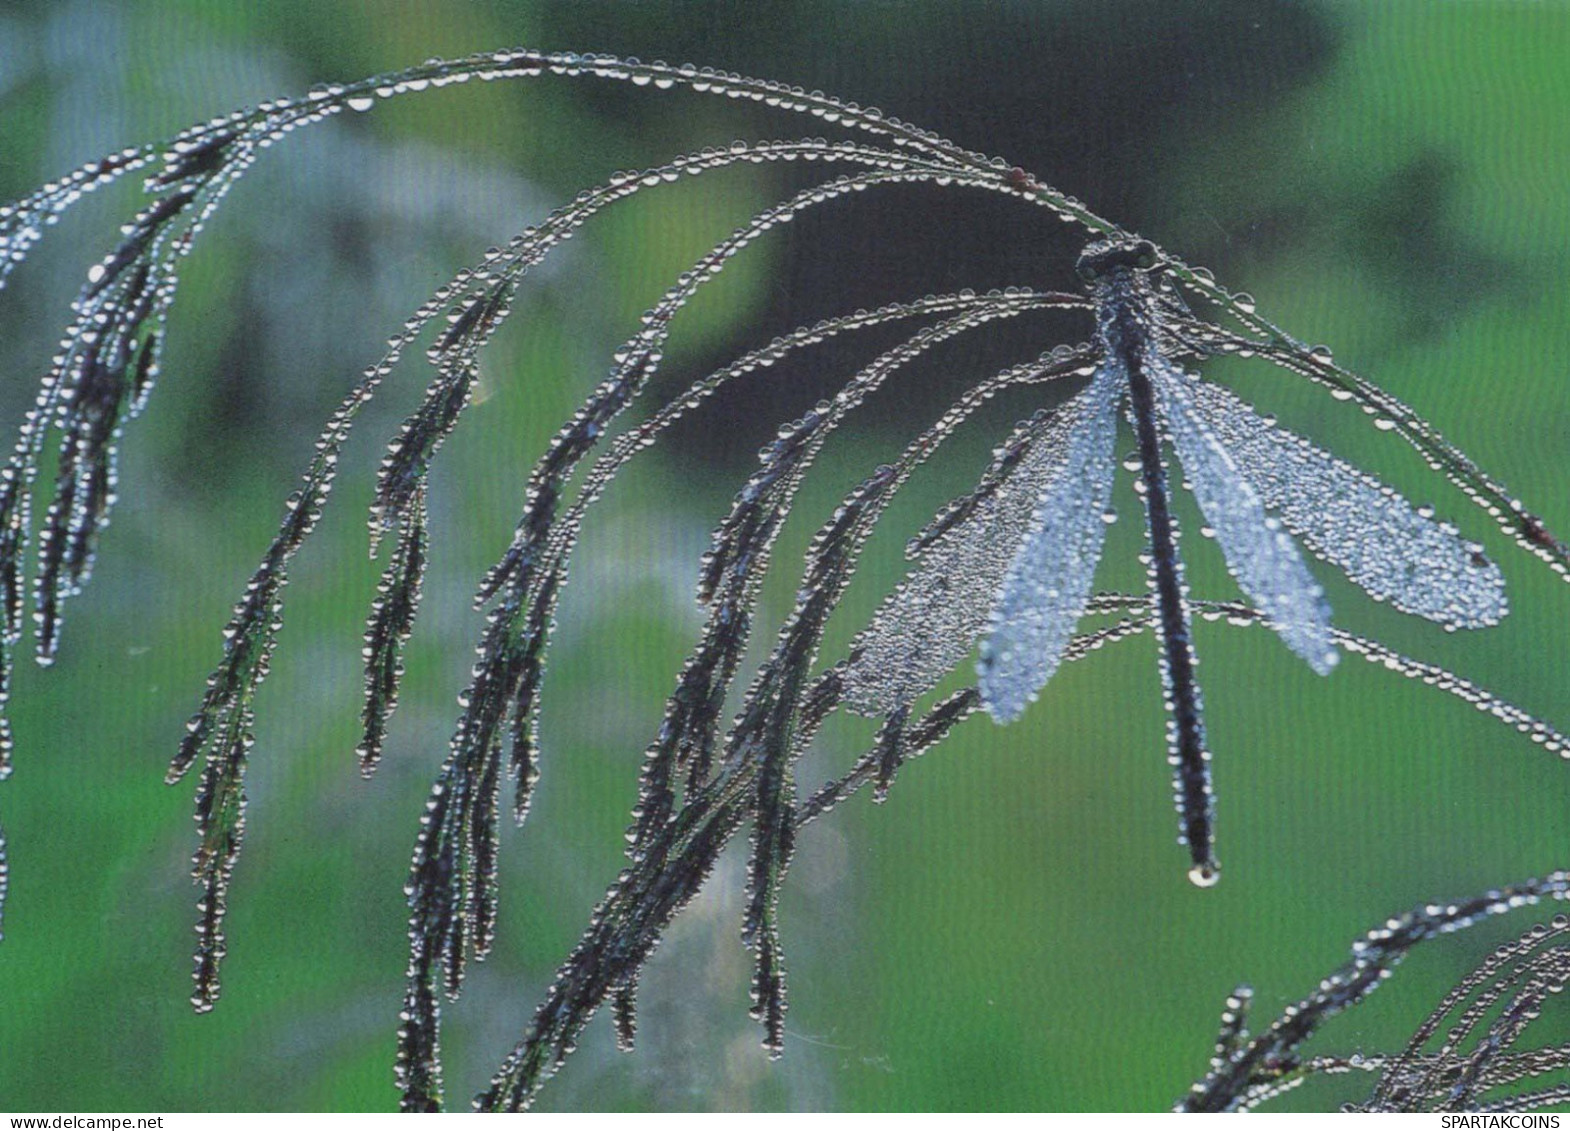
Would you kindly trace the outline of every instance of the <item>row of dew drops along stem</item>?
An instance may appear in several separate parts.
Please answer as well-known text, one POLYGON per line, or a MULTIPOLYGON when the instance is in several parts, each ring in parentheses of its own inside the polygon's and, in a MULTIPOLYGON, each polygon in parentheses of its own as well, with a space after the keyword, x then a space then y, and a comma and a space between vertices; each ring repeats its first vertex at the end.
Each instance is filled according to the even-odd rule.
MULTIPOLYGON (((298 112, 288 99, 264 104, 256 113, 282 116, 259 142, 265 146, 281 133, 352 103, 356 108, 365 107, 370 96, 385 97, 476 77, 497 78, 538 73, 543 67, 564 74, 586 73, 668 86, 679 82, 740 97, 750 97, 880 132, 894 132, 897 144, 934 146, 946 157, 981 163, 992 173, 1002 169, 1002 162, 963 151, 933 136, 849 103, 839 103, 816 92, 804 95, 799 89, 691 67, 671 68, 659 62, 646 67, 634 60, 523 51, 499 53, 451 63, 435 60, 389 79, 318 88, 305 100, 306 112, 298 112)), ((225 137, 201 137, 204 127, 197 127, 185 141, 177 143, 172 155, 184 164, 208 155, 225 137)), ((1092 216, 1088 221, 1076 203, 1045 190, 1041 195, 1067 219, 1078 219, 1097 231, 1112 227, 1092 216)), ((1513 531, 1543 556, 1550 556, 1540 524, 1517 521, 1513 531)), ((1174 260, 1168 267, 1206 291, 1214 289, 1203 269, 1190 272, 1174 260)), ((1306 374, 1321 380, 1330 364, 1327 351, 1316 350, 1308 357, 1320 371, 1306 374)), ((1005 173, 1011 188, 1039 187, 1018 169, 1005 173)), ((1246 295, 1228 298, 1235 313, 1252 316, 1254 304, 1246 295)), ((101 163, 100 176, 107 177, 117 165, 128 167, 133 162, 101 163)), ((1398 428, 1394 415, 1379 415, 1380 427, 1398 428)), ((91 165, 71 181, 86 177, 89 187, 96 182, 91 165)), ((1451 461, 1426 450, 1432 464, 1441 468, 1451 461)), ((121 157, 144 157, 153 147, 143 151, 127 150, 121 157)), ((216 122, 244 121, 242 113, 216 122)), ((1351 388, 1335 389, 1343 397, 1353 395, 1351 388)), ((1408 439, 1422 440, 1426 426, 1408 439)), ((1364 403, 1368 411, 1379 413, 1378 405, 1364 403)), ((1462 458, 1460 469, 1476 471, 1462 458)), ((1493 503, 1488 508, 1507 523, 1493 503)), ((1520 520, 1518 504, 1510 508, 1520 520)))
MULTIPOLYGON (((406 81, 398 81, 389 86, 378 87, 377 93, 382 96, 423 88, 425 82, 424 78, 416 77, 406 81)), ((552 56, 553 69, 562 68, 569 74, 573 70, 574 60, 572 56, 552 56)), ((313 92, 311 99, 322 100, 343 94, 345 88, 327 88, 313 92)), ((647 76, 642 76, 632 72, 617 73, 613 71, 602 71, 610 77, 624 77, 630 73, 635 81, 646 81, 647 76)), ((467 77, 457 73, 457 75, 436 75, 437 84, 467 77)), ((667 85, 674 82, 667 76, 656 79, 657 85, 667 85)), ((355 102, 356 107, 368 105, 362 97, 355 102)), ((499 77, 500 72, 493 72, 483 77, 499 77)), ((268 107, 290 105, 286 102, 271 104, 268 107)), ((847 110, 854 111, 855 106, 848 106, 847 110)), ((683 67, 683 73, 691 71, 683 67)), ((514 56, 498 58, 516 58, 514 56)), ((836 113, 829 116, 836 117, 836 113)))
MULTIPOLYGON (((395 83, 390 87, 379 88, 379 94, 398 93, 407 90, 420 89, 423 84, 423 79, 417 79, 407 83, 395 83)), ((343 92, 340 88, 314 92, 313 98, 324 99, 343 92)), ((559 61, 570 68, 572 61, 569 56, 559 61)), ((662 86, 667 80, 659 80, 662 86)))

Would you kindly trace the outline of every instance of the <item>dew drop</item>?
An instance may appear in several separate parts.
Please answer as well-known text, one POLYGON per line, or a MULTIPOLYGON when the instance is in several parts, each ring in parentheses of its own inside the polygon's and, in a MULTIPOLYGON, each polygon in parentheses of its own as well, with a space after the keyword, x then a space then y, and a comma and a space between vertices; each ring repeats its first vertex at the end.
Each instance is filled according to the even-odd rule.
POLYGON ((1196 886, 1202 888, 1214 887, 1219 880, 1219 866, 1209 863, 1196 865, 1188 871, 1188 879, 1196 886))

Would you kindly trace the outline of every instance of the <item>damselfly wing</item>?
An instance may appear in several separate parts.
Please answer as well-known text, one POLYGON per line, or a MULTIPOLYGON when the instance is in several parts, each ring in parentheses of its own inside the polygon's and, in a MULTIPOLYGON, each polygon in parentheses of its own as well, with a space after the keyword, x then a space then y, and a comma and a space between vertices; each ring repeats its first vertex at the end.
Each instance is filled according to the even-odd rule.
POLYGON ((1289 648, 1319 674, 1329 674, 1338 658, 1322 588, 1309 570, 1300 547, 1337 567, 1375 599, 1451 628, 1494 625, 1507 611, 1502 574, 1480 549, 1373 478, 1260 416, 1232 393, 1183 370, 1183 362, 1203 360, 1206 342, 1222 330, 1197 321, 1166 278, 1160 252, 1148 241, 1122 237, 1089 244, 1077 265, 1095 303, 1097 364, 1088 389, 1018 430, 978 492, 957 501, 911 548, 920 563, 859 636, 845 671, 846 701, 854 709, 876 716, 904 712, 979 644, 978 687, 983 708, 1000 724, 1017 718, 1056 671, 1091 597, 1114 476, 1118 405, 1124 404, 1137 442, 1138 487, 1144 501, 1153 599, 1179 812, 1196 884, 1209 885, 1220 874, 1213 853, 1209 759, 1190 631, 1191 618, 1163 448, 1169 445, 1239 588, 1289 648))

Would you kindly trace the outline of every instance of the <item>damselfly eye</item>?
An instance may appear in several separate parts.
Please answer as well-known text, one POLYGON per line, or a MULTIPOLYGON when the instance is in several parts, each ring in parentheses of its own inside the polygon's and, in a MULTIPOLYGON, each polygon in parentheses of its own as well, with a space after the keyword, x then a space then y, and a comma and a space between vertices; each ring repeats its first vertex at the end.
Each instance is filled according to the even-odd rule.
POLYGON ((1156 265, 1158 257, 1154 245, 1146 241, 1142 241, 1135 248, 1134 262, 1137 267, 1143 270, 1149 270, 1156 265))
POLYGON ((1076 272, 1083 281, 1088 282, 1094 282, 1100 275, 1093 264, 1082 261, 1076 266, 1076 272))

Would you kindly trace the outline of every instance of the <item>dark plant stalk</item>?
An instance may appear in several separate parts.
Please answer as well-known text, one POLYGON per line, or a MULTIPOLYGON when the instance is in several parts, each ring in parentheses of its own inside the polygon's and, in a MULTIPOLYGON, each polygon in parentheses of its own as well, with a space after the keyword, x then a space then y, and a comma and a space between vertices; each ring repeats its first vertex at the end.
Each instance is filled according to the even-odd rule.
POLYGON ((1523 1053, 1509 1052, 1552 995, 1561 992, 1570 976, 1570 950, 1555 941, 1570 931, 1570 917, 1558 914, 1550 925, 1539 925, 1497 951, 1445 996, 1398 1056, 1303 1056, 1299 1050, 1333 1016, 1361 1004, 1418 944, 1546 899, 1570 899, 1570 873, 1558 872, 1461 902, 1424 904, 1375 928, 1353 944, 1351 959, 1321 981, 1316 991, 1288 1007, 1263 1033, 1251 1037, 1246 1024, 1252 990, 1242 986, 1228 998, 1210 1069, 1177 1106, 1182 1111, 1247 1111, 1316 1075, 1357 1070, 1382 1073, 1373 1094, 1357 1111, 1526 1111, 1564 1099, 1566 1085, 1482 1101, 1488 1091, 1570 1066, 1570 1047, 1553 1046, 1523 1053), (1451 1026, 1437 1050, 1423 1051, 1444 1024, 1451 1026), (1461 1046, 1481 1026, 1483 1031, 1474 1048, 1463 1053, 1461 1046), (1454 1011, 1470 1001, 1458 1019, 1454 1011))
MULTIPOLYGON (((478 585, 487 621, 446 759, 427 802, 409 873, 410 953, 397 1066, 406 1110, 441 1106, 439 1006, 492 945, 496 924, 502 777, 514 777, 513 818, 524 819, 541 766, 537 721, 554 616, 586 512, 629 461, 724 384, 832 337, 902 321, 917 323, 906 339, 852 375, 834 396, 781 429, 719 525, 700 567, 698 595, 709 614, 648 748, 629 836, 629 861, 479 1106, 518 1110, 562 1063, 597 1009, 610 1002, 620 1044, 633 1043, 638 976, 666 926, 699 891, 724 848, 744 826, 751 836, 743 941, 754 953, 753 1009, 771 1054, 782 1050, 786 997, 777 899, 802 827, 870 782, 880 801, 902 767, 983 706, 986 691, 967 687, 920 706, 934 682, 912 681, 885 703, 860 683, 857 664, 878 641, 865 635, 842 662, 818 670, 822 639, 875 525, 909 477, 980 405, 1006 388, 1087 377, 1108 359, 1103 343, 1057 348, 975 383, 894 462, 871 471, 820 529, 806 556, 794 604, 763 663, 743 681, 744 654, 759 624, 761 583, 804 480, 831 434, 867 399, 940 344, 1038 310, 1105 310, 1082 296, 1014 290, 929 296, 803 326, 688 384, 593 454, 633 406, 645 405, 680 310, 739 253, 808 210, 897 184, 980 190, 1038 206, 1120 247, 1133 237, 1027 173, 854 102, 719 71, 602 56, 511 50, 424 65, 267 104, 191 127, 167 144, 135 147, 86 166, 0 211, 0 283, 71 203, 130 172, 145 172, 148 201, 81 287, 69 327, 0 479, 0 773, 8 771, 12 736, 3 709, 23 625, 28 544, 45 443, 59 444, 32 577, 36 654, 42 663, 56 655, 64 603, 87 580, 116 493, 115 446, 122 427, 140 411, 156 378, 180 265, 214 211, 262 151, 301 127, 435 86, 542 76, 588 77, 744 99, 859 133, 860 139, 739 142, 606 179, 436 290, 342 400, 224 632, 222 656, 168 774, 172 783, 203 761, 197 795, 199 911, 194 1006, 210 1010, 219 996, 228 888, 243 836, 255 699, 277 644, 290 562, 319 522, 353 421, 395 366, 422 342, 435 375, 383 458, 370 513, 371 543, 395 534, 367 624, 360 768, 371 773, 385 744, 431 551, 425 503, 431 467, 470 403, 483 355, 531 270, 607 207, 647 189, 740 164, 801 164, 846 169, 759 212, 680 275, 614 355, 609 371, 535 464, 511 546, 478 585), (802 799, 795 768, 825 719, 843 706, 879 717, 875 743, 844 775, 802 799)), ((1455 482, 1521 544, 1562 575, 1570 573, 1570 548, 1407 407, 1258 316, 1252 302, 1147 243, 1161 281, 1151 307, 1173 341, 1166 362, 1222 353, 1258 356, 1359 402, 1455 482), (1192 315, 1181 292, 1236 325, 1218 326, 1192 315)), ((1165 506, 1161 427, 1149 385, 1133 391, 1160 578, 1157 600, 1103 594, 1084 612, 1122 618, 1071 638, 1066 661, 1152 628, 1163 638, 1171 681, 1180 683, 1189 609, 1243 623, 1273 623, 1252 606, 1187 601, 1165 506)), ((909 556, 925 563, 961 558, 1027 468, 1050 469, 1067 427, 1045 412, 1011 434, 975 490, 957 499, 911 541, 909 556)), ((1456 676, 1339 632, 1339 646, 1454 694, 1560 752, 1566 742, 1554 729, 1456 676)), ((1210 808, 1196 688, 1179 727, 1185 822, 1197 869, 1209 867, 1210 808)), ((986 630, 988 602, 956 600, 944 612, 951 669, 986 630)), ((1378 956, 1349 974, 1320 1016, 1360 1000, 1378 956)), ((1240 1070, 1243 1080, 1301 1039, 1291 1026, 1240 1070)), ((1412 942, 1487 910, 1428 915, 1412 942)), ((1446 1067, 1444 1078, 1471 1094, 1495 1073, 1446 1067)), ((1493 1042, 1505 1049, 1520 1030, 1505 1027, 1493 1042)), ((1243 1049, 1240 1022, 1222 1044, 1243 1049)), ((1378 952, 1395 962, 1410 941, 1378 952)))

